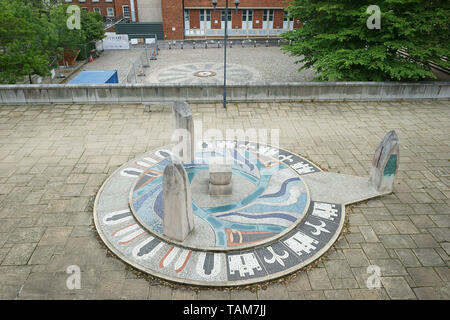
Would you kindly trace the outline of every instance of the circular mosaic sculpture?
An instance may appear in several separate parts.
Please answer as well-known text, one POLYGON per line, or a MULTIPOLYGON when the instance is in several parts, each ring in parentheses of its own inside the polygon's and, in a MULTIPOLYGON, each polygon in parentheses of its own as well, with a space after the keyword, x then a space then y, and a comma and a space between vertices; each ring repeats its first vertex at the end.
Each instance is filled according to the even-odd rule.
POLYGON ((97 196, 94 208, 94 221, 101 238, 112 252, 127 263, 142 271, 167 280, 188 284, 210 286, 230 286, 251 284, 277 278, 295 271, 317 259, 334 243, 342 229, 345 213, 343 204, 315 202, 301 176, 321 171, 316 165, 299 156, 275 147, 248 142, 221 141, 214 143, 200 142, 197 146, 194 163, 184 164, 191 185, 194 220, 194 230, 183 243, 170 240, 163 235, 162 176, 165 167, 171 160, 171 148, 162 148, 148 153, 122 166, 104 183, 97 196), (233 192, 230 196, 210 196, 208 190, 209 177, 207 164, 224 158, 231 159, 233 192))

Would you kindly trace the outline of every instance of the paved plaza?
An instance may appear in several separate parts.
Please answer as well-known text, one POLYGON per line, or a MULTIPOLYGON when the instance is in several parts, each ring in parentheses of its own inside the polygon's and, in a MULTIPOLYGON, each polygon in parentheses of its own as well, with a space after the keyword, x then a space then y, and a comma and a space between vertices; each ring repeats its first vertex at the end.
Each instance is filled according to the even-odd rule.
POLYGON ((123 262, 107 252, 99 239, 92 220, 93 200, 103 182, 121 165, 151 150, 169 144, 173 128, 171 106, 152 107, 152 112, 146 112, 143 105, 56 105, 0 106, 0 299, 450 299, 450 145, 450 101, 395 102, 243 103, 229 104, 227 111, 219 104, 190 104, 194 119, 203 121, 203 129, 280 128, 280 147, 307 158, 330 172, 368 177, 374 152, 383 135, 392 129, 397 132, 400 142, 400 167, 392 194, 360 203, 347 209, 348 231, 318 264, 297 273, 296 277, 269 284, 264 288, 224 290, 195 290, 160 284, 156 281, 141 278, 123 262), (69 266, 78 266, 81 272, 81 289, 68 290, 67 283, 69 266))
MULTIPOLYGON (((204 49, 204 42, 196 45, 196 49, 192 49, 192 44, 185 44, 183 51, 178 43, 178 48, 169 50, 166 44, 160 52, 156 60, 151 60, 148 68, 144 69, 146 77, 137 77, 137 82, 156 83, 190 83, 198 81, 223 83, 223 70, 224 50, 210 45, 208 49, 204 49), (197 77, 193 74, 199 71, 211 71, 217 74, 211 77, 197 77)), ((309 70, 298 72, 299 64, 295 64, 296 58, 290 56, 279 47, 266 47, 259 44, 256 48, 248 45, 244 48, 235 43, 232 48, 227 48, 227 66, 229 63, 227 80, 231 83, 236 82, 294 82, 309 81, 314 78, 313 71, 309 70)), ((79 70, 118 70, 119 82, 124 83, 132 63, 137 59, 140 54, 145 54, 144 49, 134 49, 130 50, 105 50, 100 57, 92 62, 85 65, 79 70)), ((151 49, 147 53, 151 56, 151 49)))

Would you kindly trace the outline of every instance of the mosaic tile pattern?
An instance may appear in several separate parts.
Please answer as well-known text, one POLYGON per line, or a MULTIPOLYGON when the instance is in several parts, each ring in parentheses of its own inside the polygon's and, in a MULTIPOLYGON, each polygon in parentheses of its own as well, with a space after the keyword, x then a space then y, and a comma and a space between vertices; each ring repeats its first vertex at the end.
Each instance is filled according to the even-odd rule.
MULTIPOLYGON (((184 242, 197 244, 196 248, 229 248, 258 243, 274 237, 298 223, 304 216, 309 206, 309 196, 306 186, 297 173, 284 164, 273 157, 258 153, 246 148, 223 148, 202 143, 201 148, 197 150, 195 161, 185 165, 192 186, 194 199, 193 204, 194 214, 205 222, 214 234, 214 238, 209 240, 201 235, 194 241, 190 238, 198 236, 194 231, 184 242), (232 196, 210 196, 207 190, 197 190, 196 185, 208 177, 208 163, 220 161, 225 158, 232 164, 234 185, 232 196), (195 179, 201 175, 203 180, 195 179)), ((163 235, 163 207, 162 176, 165 166, 169 163, 170 159, 161 155, 168 155, 169 151, 158 152, 154 151, 135 163, 148 168, 141 173, 130 195, 130 206, 138 221, 152 233, 163 235)))
MULTIPOLYGON (((315 260, 325 252, 337 238, 342 227, 345 211, 340 204, 321 202, 308 199, 304 208, 297 203, 302 194, 307 195, 307 187, 301 179, 302 175, 320 171, 314 164, 298 156, 277 148, 247 143, 224 141, 222 145, 215 145, 213 149, 207 144, 202 143, 194 164, 186 164, 191 181, 197 171, 204 170, 211 155, 233 151, 233 174, 239 171, 255 181, 255 191, 244 199, 215 207, 197 208, 196 215, 206 221, 211 217, 234 228, 222 228, 228 246, 222 246, 223 251, 203 250, 185 245, 181 246, 166 240, 156 231, 157 219, 162 212, 158 204, 158 184, 164 167, 170 160, 170 148, 162 148, 142 156, 123 166, 108 179, 98 193, 94 209, 95 225, 104 242, 117 256, 140 270, 170 281, 197 285, 218 286, 233 286, 261 282, 293 272, 315 260), (130 202, 134 205, 143 197, 154 200, 152 204, 154 224, 150 226, 140 221, 130 208, 130 202), (291 221, 296 209, 300 210, 301 218, 291 221), (291 227, 269 228, 282 226, 281 221, 289 221, 291 227), (275 207, 286 216, 271 214, 275 207), (251 230, 238 229, 240 225, 254 226, 251 230), (235 240, 247 247, 232 246, 235 240), (252 222, 253 216, 258 216, 259 224, 252 222), (267 239, 271 241, 257 241, 267 239)), ((216 242, 221 239, 214 230, 216 242)))

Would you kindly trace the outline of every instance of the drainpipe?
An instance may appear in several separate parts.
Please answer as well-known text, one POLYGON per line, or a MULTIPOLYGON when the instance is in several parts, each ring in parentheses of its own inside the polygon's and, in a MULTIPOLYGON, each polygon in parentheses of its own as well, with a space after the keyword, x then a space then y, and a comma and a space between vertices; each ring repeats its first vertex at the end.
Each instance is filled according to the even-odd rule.
POLYGON ((133 22, 136 22, 135 11, 134 0, 130 0, 131 16, 133 22))
POLYGON ((185 21, 184 14, 185 6, 185 2, 186 1, 182 0, 182 13, 183 29, 183 41, 185 38, 185 21))

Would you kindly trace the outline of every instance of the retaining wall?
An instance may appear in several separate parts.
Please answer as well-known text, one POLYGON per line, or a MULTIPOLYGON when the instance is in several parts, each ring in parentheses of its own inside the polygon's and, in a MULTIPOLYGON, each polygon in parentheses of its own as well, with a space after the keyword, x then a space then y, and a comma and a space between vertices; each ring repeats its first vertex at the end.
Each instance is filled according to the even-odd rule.
MULTIPOLYGON (((157 103, 171 102, 178 100, 185 100, 189 102, 221 102, 223 98, 223 86, 214 84, 191 85, 181 84, 118 84, 84 85, 32 84, 34 85, 0 85, 0 104, 68 104, 77 103, 81 104, 130 103, 157 103)), ((369 101, 435 99, 450 99, 450 82, 391 83, 387 82, 305 82, 301 83, 267 83, 235 84, 227 86, 227 101, 232 102, 242 102, 265 101, 269 102, 286 101, 369 101)))

